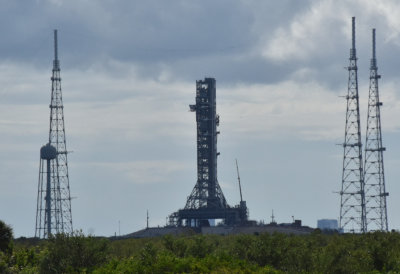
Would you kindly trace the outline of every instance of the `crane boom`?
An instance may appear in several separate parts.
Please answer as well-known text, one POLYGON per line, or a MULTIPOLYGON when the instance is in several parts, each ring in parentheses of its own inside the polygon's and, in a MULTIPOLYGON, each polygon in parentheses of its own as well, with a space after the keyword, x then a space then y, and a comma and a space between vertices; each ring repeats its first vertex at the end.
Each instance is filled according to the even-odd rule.
POLYGON ((242 198, 242 194, 241 185, 239 171, 237 159, 235 159, 236 163, 236 164, 238 179, 240 194, 240 199, 241 203, 243 201, 242 198))

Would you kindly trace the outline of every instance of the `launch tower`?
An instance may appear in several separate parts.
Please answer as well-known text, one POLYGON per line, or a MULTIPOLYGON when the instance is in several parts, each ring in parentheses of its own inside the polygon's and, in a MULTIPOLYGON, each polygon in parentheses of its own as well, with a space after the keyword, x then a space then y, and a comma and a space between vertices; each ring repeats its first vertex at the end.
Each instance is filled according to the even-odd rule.
POLYGON ((47 144, 41 148, 40 153, 39 180, 38 184, 37 205, 35 237, 45 238, 58 233, 69 233, 73 232, 72 219, 70 190, 69 181, 66 142, 64 120, 61 86, 60 65, 58 57, 57 30, 54 30, 54 57, 52 75, 51 79, 52 83, 52 87, 50 109, 50 121, 49 140, 47 144))
POLYGON ((220 132, 216 130, 219 123, 219 115, 216 114, 216 82, 214 78, 205 78, 204 81, 196 81, 196 104, 190 106, 190 111, 196 112, 197 132, 197 182, 188 198, 184 208, 170 215, 169 220, 170 224, 180 226, 184 225, 192 227, 209 226, 209 219, 223 219, 225 224, 233 225, 246 222, 248 217, 247 209, 245 201, 241 201, 239 206, 231 207, 229 206, 220 187, 217 177, 217 158, 219 154, 217 151, 217 136, 220 132))

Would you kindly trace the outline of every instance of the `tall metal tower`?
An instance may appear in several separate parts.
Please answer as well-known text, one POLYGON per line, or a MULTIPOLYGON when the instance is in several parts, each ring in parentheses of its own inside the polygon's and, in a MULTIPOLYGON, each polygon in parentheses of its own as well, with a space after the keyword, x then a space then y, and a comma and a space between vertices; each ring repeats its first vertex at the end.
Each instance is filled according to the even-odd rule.
POLYGON ((366 133, 365 152, 364 177, 365 193, 366 221, 368 231, 388 231, 387 209, 386 204, 386 197, 388 194, 385 189, 385 182, 383 156, 383 152, 385 149, 382 144, 381 124, 380 115, 380 107, 382 104, 379 99, 378 81, 381 77, 378 73, 375 42, 375 28, 372 31, 372 56, 370 68, 370 80, 368 106, 367 127, 366 133))
POLYGON ((204 81, 196 81, 196 105, 190 105, 191 112, 196 112, 197 132, 197 182, 188 198, 184 209, 182 209, 170 215, 170 224, 182 225, 185 220, 185 225, 197 227, 209 224, 209 219, 224 219, 226 224, 235 224, 247 221, 247 209, 245 201, 241 201, 239 206, 234 207, 230 207, 227 203, 217 179, 217 157, 219 154, 217 151, 217 136, 220 132, 216 130, 219 123, 219 117, 216 113, 216 82, 214 78, 205 78, 204 81))
POLYGON ((196 81, 196 105, 190 105, 191 112, 196 112, 197 132, 197 182, 191 194, 188 198, 185 209, 195 209, 203 207, 225 208, 227 204, 217 179, 217 157, 219 154, 217 151, 217 136, 219 132, 216 127, 219 126, 219 117, 216 113, 216 81, 212 78, 207 78, 203 81, 196 81))
POLYGON ((343 162, 342 185, 340 193, 341 197, 340 214, 339 226, 345 232, 366 232, 365 207, 364 184, 363 178, 362 149, 360 126, 359 99, 358 89, 357 66, 357 61, 355 43, 355 17, 352 17, 352 48, 350 49, 348 86, 346 118, 345 135, 343 146, 344 150, 343 162))
POLYGON ((51 79, 52 83, 51 101, 50 108, 50 119, 49 142, 41 148, 40 154, 39 180, 38 184, 37 205, 36 222, 35 237, 45 238, 58 233, 69 233, 73 232, 72 219, 71 204, 66 143, 63 108, 60 72, 60 64, 58 58, 57 30, 54 30, 54 57, 52 75, 51 79))

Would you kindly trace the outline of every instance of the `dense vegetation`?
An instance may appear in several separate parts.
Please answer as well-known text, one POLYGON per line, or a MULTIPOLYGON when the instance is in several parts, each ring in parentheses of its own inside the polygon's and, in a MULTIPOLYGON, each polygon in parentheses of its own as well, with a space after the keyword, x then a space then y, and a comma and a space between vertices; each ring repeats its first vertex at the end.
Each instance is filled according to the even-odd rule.
POLYGON ((357 273, 400 272, 400 234, 396 232, 386 233, 379 232, 362 235, 347 234, 343 235, 327 235, 317 231, 310 235, 302 236, 275 234, 216 236, 218 235, 205 236, 197 235, 176 237, 170 236, 148 239, 134 239, 116 240, 86 236, 79 232, 69 235, 57 235, 48 240, 27 239, 21 238, 12 241, 12 230, 0 220, 0 273, 163 273, 167 272, 232 273, 357 273))

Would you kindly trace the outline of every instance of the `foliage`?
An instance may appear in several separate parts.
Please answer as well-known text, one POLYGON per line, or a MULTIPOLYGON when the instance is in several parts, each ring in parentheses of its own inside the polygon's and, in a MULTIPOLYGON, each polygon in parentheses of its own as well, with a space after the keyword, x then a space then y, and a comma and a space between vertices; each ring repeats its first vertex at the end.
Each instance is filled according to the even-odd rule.
POLYGON ((400 234, 396 232, 385 233, 381 232, 368 233, 363 235, 355 234, 336 234, 328 235, 316 230, 312 235, 288 235, 276 233, 272 234, 219 236, 219 235, 168 236, 145 239, 127 239, 119 240, 111 238, 108 240, 84 235, 80 232, 69 235, 56 235, 48 240, 26 239, 17 239, 11 253, 0 252, 0 273, 164 273, 326 273, 400 273, 400 234))
POLYGON ((2 221, 0 219, 0 251, 5 253, 9 253, 12 251, 13 243, 13 232, 11 227, 2 221))
POLYGON ((40 271, 43 273, 59 273, 82 272, 88 271, 89 272, 106 261, 108 252, 108 241, 104 239, 97 239, 91 236, 86 237, 80 231, 70 234, 58 234, 49 238, 47 249, 42 259, 40 266, 40 271))
POLYGON ((136 260, 134 257, 126 258, 119 260, 114 259, 106 265, 98 269, 93 273, 280 273, 270 267, 265 267, 261 268, 255 265, 245 261, 232 259, 228 260, 222 259, 214 256, 208 255, 203 258, 185 257, 183 258, 175 257, 167 253, 159 253, 153 260, 151 264, 143 264, 141 260, 136 260))

